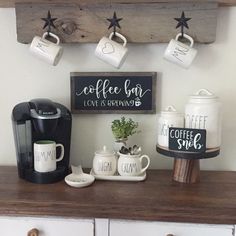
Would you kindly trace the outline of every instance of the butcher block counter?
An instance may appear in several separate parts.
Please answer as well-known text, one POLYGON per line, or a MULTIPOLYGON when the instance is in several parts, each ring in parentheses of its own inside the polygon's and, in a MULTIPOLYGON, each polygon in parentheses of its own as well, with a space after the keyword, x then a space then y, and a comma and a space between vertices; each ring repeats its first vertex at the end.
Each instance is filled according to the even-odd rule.
POLYGON ((18 178, 16 167, 1 166, 0 169, 0 216, 49 216, 79 218, 98 218, 121 219, 153 221, 176 222, 217 224, 236 224, 236 172, 224 171, 201 171, 201 182, 193 184, 183 184, 172 181, 172 172, 168 170, 149 170, 147 173, 147 179, 143 182, 121 182, 95 181, 94 184, 88 187, 79 189, 70 187, 63 181, 53 184, 39 185, 41 184, 34 184, 18 178))

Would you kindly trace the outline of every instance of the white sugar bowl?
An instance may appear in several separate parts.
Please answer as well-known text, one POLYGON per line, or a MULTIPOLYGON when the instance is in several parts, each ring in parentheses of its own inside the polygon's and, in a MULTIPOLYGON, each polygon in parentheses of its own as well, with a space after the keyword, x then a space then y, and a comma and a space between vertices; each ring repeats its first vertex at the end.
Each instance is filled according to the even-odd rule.
POLYGON ((117 162, 115 154, 113 151, 109 151, 106 146, 103 146, 103 149, 101 150, 96 151, 95 154, 93 161, 93 170, 96 175, 114 175, 116 171, 117 162))
POLYGON ((157 141, 158 145, 165 147, 168 147, 169 145, 169 128, 172 127, 177 127, 181 128, 184 127, 184 117, 182 113, 177 112, 174 106, 168 106, 163 112, 162 110, 158 117, 158 132, 157 141))

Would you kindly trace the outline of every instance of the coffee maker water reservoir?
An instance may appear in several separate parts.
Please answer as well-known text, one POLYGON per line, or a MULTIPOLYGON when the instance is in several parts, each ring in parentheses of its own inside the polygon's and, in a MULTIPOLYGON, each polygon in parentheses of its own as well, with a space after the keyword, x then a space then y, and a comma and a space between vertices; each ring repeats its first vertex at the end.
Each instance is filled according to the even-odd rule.
POLYGON ((18 171, 19 177, 35 183, 53 183, 61 180, 68 174, 69 168, 70 147, 71 131, 71 126, 72 120, 70 111, 64 106, 58 103, 54 103, 48 99, 35 99, 28 102, 20 103, 15 106, 12 112, 12 118, 14 135, 16 150, 18 171), (55 171, 45 172, 38 172, 34 170, 34 151, 33 149, 34 143, 41 140, 51 140, 60 143, 64 146, 64 157, 61 162, 57 162, 57 167, 55 171))

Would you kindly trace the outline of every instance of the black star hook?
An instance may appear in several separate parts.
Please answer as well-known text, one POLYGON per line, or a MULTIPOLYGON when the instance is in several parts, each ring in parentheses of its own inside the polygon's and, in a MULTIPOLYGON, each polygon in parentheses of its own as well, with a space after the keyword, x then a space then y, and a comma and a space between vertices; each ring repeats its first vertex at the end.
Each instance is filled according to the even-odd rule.
POLYGON ((183 38, 184 31, 184 27, 188 29, 189 29, 187 21, 191 20, 191 18, 187 18, 186 19, 185 14, 183 10, 180 18, 174 18, 177 22, 178 20, 178 23, 176 27, 177 28, 181 27, 181 32, 183 38))
POLYGON ((110 23, 109 27, 108 28, 109 30, 112 26, 113 28, 114 35, 116 32, 116 27, 121 28, 120 24, 119 26, 119 21, 120 21, 124 18, 117 18, 116 12, 114 12, 113 17, 114 18, 107 18, 107 19, 110 23))
POLYGON ((54 25, 54 21, 58 18, 52 18, 51 15, 50 11, 48 11, 47 18, 41 18, 44 22, 45 20, 45 23, 43 27, 44 30, 47 26, 48 27, 47 31, 48 33, 51 32, 51 26, 55 28, 57 27, 54 25))

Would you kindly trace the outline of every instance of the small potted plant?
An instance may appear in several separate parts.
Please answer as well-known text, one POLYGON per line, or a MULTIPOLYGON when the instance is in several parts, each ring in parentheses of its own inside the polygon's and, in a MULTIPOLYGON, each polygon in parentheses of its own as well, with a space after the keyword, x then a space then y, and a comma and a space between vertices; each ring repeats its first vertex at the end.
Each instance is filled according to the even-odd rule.
POLYGON ((122 118, 113 121, 111 126, 112 132, 115 138, 115 151, 119 151, 121 147, 122 146, 126 146, 126 143, 128 139, 128 137, 140 132, 141 131, 137 130, 138 126, 138 122, 134 122, 131 118, 127 119, 124 117, 120 117, 122 118))

